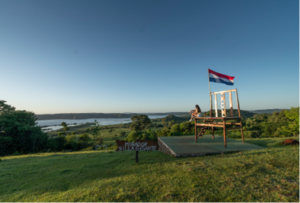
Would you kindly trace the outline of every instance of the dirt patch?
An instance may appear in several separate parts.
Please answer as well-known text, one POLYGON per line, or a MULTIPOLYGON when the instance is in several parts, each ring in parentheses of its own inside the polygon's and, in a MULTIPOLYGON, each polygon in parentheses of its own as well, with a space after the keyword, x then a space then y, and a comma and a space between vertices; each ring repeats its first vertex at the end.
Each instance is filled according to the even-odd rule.
POLYGON ((281 144, 286 145, 299 145, 299 142, 296 140, 291 139, 287 139, 282 142, 281 143, 281 144))

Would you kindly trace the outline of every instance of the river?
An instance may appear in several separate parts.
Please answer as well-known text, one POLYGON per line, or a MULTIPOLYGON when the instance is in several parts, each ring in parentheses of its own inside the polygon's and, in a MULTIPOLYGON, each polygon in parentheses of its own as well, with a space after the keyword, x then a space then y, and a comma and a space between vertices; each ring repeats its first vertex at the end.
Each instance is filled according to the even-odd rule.
MULTIPOLYGON (((37 120, 37 125, 43 127, 43 129, 49 131, 50 129, 52 130, 56 130, 62 128, 61 123, 64 122, 70 126, 78 125, 86 123, 91 123, 95 121, 96 120, 97 121, 99 125, 110 125, 123 123, 127 123, 131 122, 131 118, 92 118, 90 119, 64 119, 44 120, 37 120)), ((168 116, 166 115, 148 115, 149 118, 152 119, 162 118, 168 116)))

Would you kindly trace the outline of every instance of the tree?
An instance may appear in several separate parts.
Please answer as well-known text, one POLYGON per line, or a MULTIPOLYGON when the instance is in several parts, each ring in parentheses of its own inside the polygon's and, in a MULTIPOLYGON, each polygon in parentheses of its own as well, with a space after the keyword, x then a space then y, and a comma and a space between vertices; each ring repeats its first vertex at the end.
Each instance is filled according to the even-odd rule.
POLYGON ((171 131, 174 132, 180 132, 180 125, 178 124, 176 124, 172 126, 171 131))
POLYGON ((3 100, 0 100, 0 115, 2 113, 15 111, 15 107, 13 107, 7 104, 4 104, 7 102, 3 100))
POLYGON ((60 124, 64 127, 63 128, 65 131, 69 129, 67 126, 68 125, 64 122, 63 122, 60 124))
POLYGON ((100 127, 98 126, 94 127, 90 130, 91 133, 94 137, 95 138, 99 136, 100 136, 100 127))
POLYGON ((130 119, 132 120, 132 124, 130 125, 130 129, 133 131, 140 132, 146 129, 146 127, 150 126, 151 124, 151 122, 147 115, 136 115, 138 116, 134 116, 130 119))
POLYGON ((13 106, 6 109, 7 105, 1 113, 0 116, 0 142, 6 142, 5 149, 1 148, 0 152, 2 155, 6 154, 10 154, 16 152, 16 151, 24 153, 32 152, 36 152, 44 149, 48 141, 48 137, 46 133, 42 132, 41 128, 36 125, 37 118, 33 112, 23 111, 15 111, 13 106))
POLYGON ((289 119, 288 130, 289 132, 295 136, 299 135, 299 107, 295 108, 292 107, 288 112, 286 109, 285 114, 285 116, 289 119))
POLYGON ((96 140, 96 144, 98 145, 102 145, 103 143, 103 138, 102 137, 98 137, 96 140))

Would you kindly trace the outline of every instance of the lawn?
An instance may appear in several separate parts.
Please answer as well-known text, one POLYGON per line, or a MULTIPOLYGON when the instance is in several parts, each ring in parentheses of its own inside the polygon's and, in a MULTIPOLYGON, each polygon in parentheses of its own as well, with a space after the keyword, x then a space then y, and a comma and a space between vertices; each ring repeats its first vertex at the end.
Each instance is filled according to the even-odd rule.
POLYGON ((268 148, 262 150, 244 151, 240 153, 233 153, 196 157, 175 158, 160 152, 139 152, 139 164, 135 164, 135 152, 97 151, 88 151, 64 153, 44 153, 28 155, 0 157, 0 201, 17 202, 15 201, 61 202, 65 201, 70 202, 80 201, 97 202, 142 201, 152 202, 157 201, 174 201, 178 202, 185 201, 238 201, 243 202, 288 201, 299 202, 299 146, 279 146, 278 143, 286 138, 267 139, 247 139, 246 142, 263 146, 268 148))

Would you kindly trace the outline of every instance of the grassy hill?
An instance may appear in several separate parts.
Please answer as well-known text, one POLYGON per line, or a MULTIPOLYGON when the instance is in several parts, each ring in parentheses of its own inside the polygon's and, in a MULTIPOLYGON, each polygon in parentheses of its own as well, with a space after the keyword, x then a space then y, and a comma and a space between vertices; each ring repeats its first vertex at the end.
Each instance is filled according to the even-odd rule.
POLYGON ((247 139, 246 142, 268 147, 263 150, 197 157, 177 158, 158 152, 140 152, 139 164, 135 164, 135 152, 97 151, 93 151, 62 153, 45 153, 28 155, 0 157, 0 202, 8 201, 12 202, 19 201, 37 201, 42 202, 53 201, 57 202, 94 201, 108 202, 131 201, 198 201, 239 201, 243 202, 266 201, 288 201, 299 202, 299 146, 282 147, 277 144, 285 138, 266 139, 247 139))

